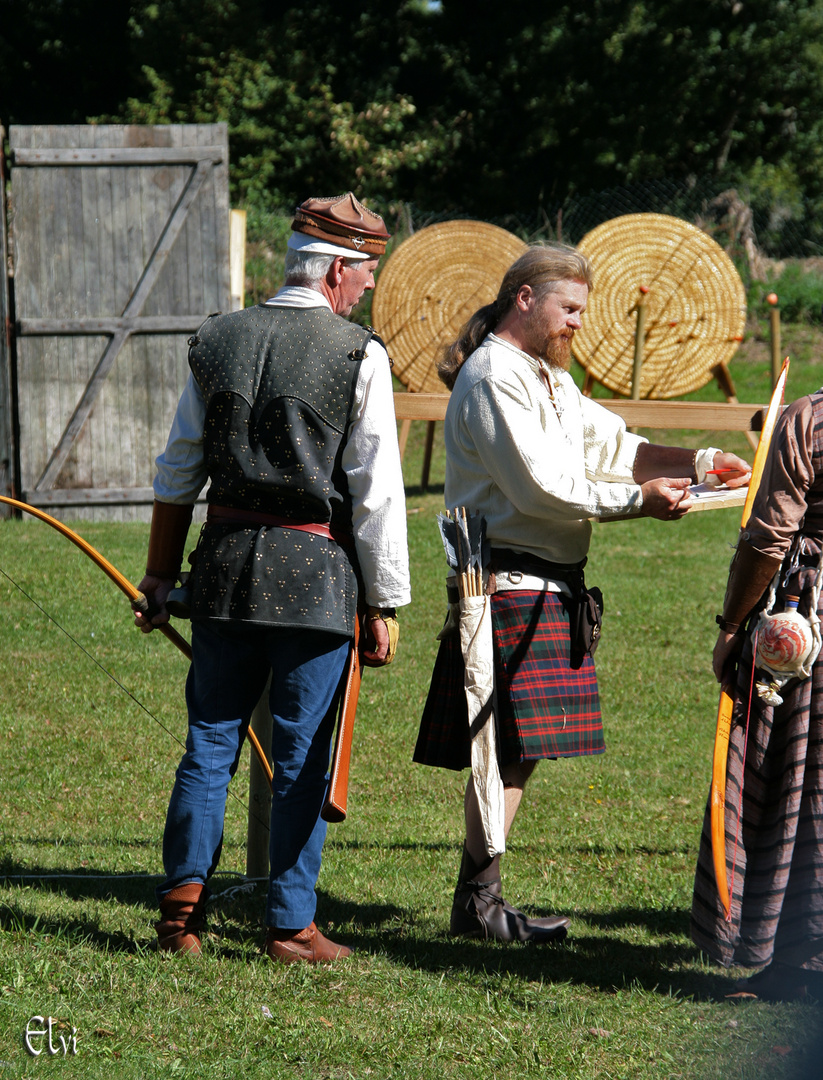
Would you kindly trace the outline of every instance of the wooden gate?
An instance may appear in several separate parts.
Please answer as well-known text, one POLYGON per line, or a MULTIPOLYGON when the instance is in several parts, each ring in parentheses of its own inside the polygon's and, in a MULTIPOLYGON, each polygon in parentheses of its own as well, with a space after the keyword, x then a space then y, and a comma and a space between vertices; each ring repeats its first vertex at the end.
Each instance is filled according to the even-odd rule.
POLYGON ((15 485, 19 497, 62 518, 148 520, 155 458, 164 446, 177 401, 188 374, 186 341, 209 313, 229 309, 229 225, 227 128, 221 125, 10 127, 11 198, 10 235, 14 281, 14 378, 19 467, 15 485))
POLYGON ((7 269, 6 229, 5 224, 5 165, 4 152, 5 130, 0 126, 0 269, 0 335, 0 494, 12 495, 13 457, 14 449, 11 380, 11 326, 7 269))

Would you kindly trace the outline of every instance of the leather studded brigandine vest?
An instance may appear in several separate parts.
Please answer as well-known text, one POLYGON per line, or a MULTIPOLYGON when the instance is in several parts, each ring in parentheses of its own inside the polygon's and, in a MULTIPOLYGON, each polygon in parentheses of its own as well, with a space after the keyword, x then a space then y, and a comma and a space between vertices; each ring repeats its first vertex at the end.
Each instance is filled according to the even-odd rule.
MULTIPOLYGON (((272 515, 297 522, 329 525, 335 533, 350 536, 352 509, 341 457, 346 441, 357 375, 371 333, 322 308, 302 309, 260 306, 208 319, 193 340, 188 361, 206 402, 204 449, 211 482, 208 494, 209 504, 272 515)), ((274 525, 240 524, 222 520, 208 523, 201 532, 193 575, 192 619, 206 618, 274 626, 319 629, 352 634, 357 604, 357 576, 353 544, 274 525)))

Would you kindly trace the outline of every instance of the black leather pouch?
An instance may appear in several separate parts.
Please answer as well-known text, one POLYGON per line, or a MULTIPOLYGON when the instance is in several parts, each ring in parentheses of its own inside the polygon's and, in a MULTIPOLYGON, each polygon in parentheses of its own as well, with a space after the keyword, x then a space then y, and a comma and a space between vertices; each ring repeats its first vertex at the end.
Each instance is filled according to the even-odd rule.
POLYGON ((571 667, 579 667, 585 655, 593 656, 599 643, 601 634, 604 605, 602 591, 598 587, 583 588, 574 601, 574 606, 571 613, 571 667))

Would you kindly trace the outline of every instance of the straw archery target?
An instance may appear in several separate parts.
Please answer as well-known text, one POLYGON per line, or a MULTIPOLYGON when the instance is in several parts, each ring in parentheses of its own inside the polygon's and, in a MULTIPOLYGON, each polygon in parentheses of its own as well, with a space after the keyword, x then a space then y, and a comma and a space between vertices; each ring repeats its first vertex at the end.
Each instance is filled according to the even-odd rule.
POLYGON ((661 214, 644 213, 621 216, 599 225, 585 236, 579 246, 593 264, 595 286, 589 298, 582 329, 576 332, 573 344, 574 356, 595 379, 617 394, 631 394, 638 303, 644 286, 646 311, 640 390, 640 398, 659 399, 685 395, 711 380, 713 366, 732 357, 742 336, 746 314, 745 288, 730 258, 710 236, 685 220, 661 214))
POLYGON ((527 250, 527 244, 505 230, 489 224, 473 221, 452 221, 428 226, 408 238, 391 254, 379 276, 372 301, 372 323, 386 344, 394 363, 393 372, 408 390, 416 392, 444 393, 446 389, 437 374, 435 364, 440 348, 454 341, 463 325, 476 310, 495 299, 504 275, 513 262, 527 250))

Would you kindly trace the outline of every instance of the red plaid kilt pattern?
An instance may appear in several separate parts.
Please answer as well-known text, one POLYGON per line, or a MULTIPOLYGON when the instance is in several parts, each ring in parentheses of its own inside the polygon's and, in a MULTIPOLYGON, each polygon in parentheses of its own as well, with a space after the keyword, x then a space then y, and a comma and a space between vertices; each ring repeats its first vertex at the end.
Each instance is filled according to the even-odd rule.
MULTIPOLYGON (((497 696, 497 717, 500 765, 552 757, 598 754, 605 750, 595 666, 589 655, 578 669, 570 668, 569 616, 561 594, 524 590, 496 592, 491 598, 497 696)), ((470 746, 459 634, 454 634, 440 642, 413 759, 419 763, 459 770, 470 766, 470 746)))

